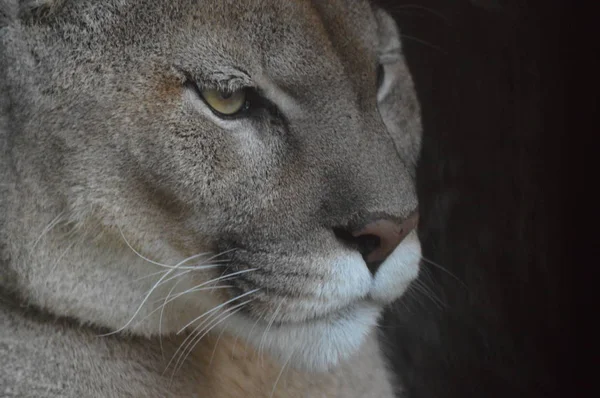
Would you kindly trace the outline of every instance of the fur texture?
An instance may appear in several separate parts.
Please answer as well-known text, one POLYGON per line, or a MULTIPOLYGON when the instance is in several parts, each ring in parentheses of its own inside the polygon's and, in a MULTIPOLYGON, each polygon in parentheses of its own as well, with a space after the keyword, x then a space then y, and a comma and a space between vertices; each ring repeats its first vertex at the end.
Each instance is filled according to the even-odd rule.
POLYGON ((114 0, 30 1, 0 0, 0 150, 1 208, 0 226, 2 313, 2 386, 12 395, 51 396, 236 396, 227 386, 236 382, 250 385, 240 389, 259 397, 276 384, 281 396, 392 396, 392 385, 373 334, 383 307, 401 296, 417 275, 421 244, 413 231, 372 275, 356 248, 335 231, 352 231, 380 218, 402 220, 417 208, 413 171, 420 146, 419 108, 393 19, 366 2, 344 1, 142 1, 114 0), (213 112, 199 94, 204 88, 224 90, 252 89, 254 94, 243 117, 224 118, 213 112), (244 357, 222 354, 239 344, 258 355, 244 357), (266 356, 265 372, 245 372, 266 356), (378 89, 376 72, 380 64, 385 74, 378 89), (281 368, 293 368, 279 385, 281 368), (217 363, 206 362, 214 346, 217 363), (214 336, 223 336, 221 350, 214 336))

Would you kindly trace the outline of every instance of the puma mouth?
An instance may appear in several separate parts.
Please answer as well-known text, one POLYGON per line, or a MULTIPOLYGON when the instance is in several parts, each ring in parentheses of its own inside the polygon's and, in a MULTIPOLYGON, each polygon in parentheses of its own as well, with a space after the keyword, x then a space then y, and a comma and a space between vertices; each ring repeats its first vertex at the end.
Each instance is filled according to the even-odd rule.
POLYGON ((241 313, 260 322, 264 316, 271 325, 287 324, 294 325, 336 318, 362 303, 368 303, 382 308, 402 296, 412 281, 418 276, 421 253, 419 240, 413 231, 406 238, 386 260, 381 262, 378 273, 372 275, 360 253, 349 250, 340 252, 327 261, 320 259, 284 256, 272 258, 259 256, 254 252, 249 253, 252 257, 231 262, 230 272, 240 273, 239 269, 253 269, 252 264, 261 264, 262 259, 267 258, 262 264, 270 262, 267 266, 260 268, 254 267, 255 271, 243 272, 229 283, 233 286, 230 292, 231 298, 255 291, 251 294, 252 302, 240 309, 241 313), (306 270, 300 273, 296 269, 306 270))
POLYGON ((230 281, 234 287, 229 293, 233 306, 231 315, 222 327, 260 351, 268 352, 282 362, 288 361, 292 366, 307 370, 329 370, 357 351, 368 335, 375 330, 385 306, 402 296, 410 284, 418 275, 421 255, 419 239, 413 230, 379 266, 377 273, 373 274, 368 268, 361 254, 355 251, 338 247, 326 254, 290 255, 288 251, 279 255, 275 252, 237 251, 231 265, 231 272, 237 272, 241 269, 257 269, 257 272, 247 272, 230 281), (248 304, 237 304, 242 301, 248 304))

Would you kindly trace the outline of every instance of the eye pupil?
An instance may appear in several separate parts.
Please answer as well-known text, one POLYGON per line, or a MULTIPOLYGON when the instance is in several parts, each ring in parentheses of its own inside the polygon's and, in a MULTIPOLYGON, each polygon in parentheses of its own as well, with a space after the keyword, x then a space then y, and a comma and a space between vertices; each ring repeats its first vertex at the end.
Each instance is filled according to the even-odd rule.
POLYGON ((233 94, 232 92, 228 91, 226 92, 221 92, 219 93, 221 98, 225 100, 230 99, 233 94))

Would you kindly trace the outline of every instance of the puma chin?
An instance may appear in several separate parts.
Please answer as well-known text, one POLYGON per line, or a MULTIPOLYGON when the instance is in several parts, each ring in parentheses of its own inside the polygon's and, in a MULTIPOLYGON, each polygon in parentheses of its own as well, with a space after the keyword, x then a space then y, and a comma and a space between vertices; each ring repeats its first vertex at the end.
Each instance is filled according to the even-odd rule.
POLYGON ((154 337, 188 333, 194 345, 207 333, 227 333, 296 368, 327 370, 352 355, 375 329, 383 308, 401 296, 418 275, 421 250, 416 230, 418 210, 414 179, 421 134, 418 104, 393 18, 366 1, 334 0, 188 1, 70 0, 37 2, 0 0, 0 206, 0 260, 0 287, 45 312, 108 332, 154 337))

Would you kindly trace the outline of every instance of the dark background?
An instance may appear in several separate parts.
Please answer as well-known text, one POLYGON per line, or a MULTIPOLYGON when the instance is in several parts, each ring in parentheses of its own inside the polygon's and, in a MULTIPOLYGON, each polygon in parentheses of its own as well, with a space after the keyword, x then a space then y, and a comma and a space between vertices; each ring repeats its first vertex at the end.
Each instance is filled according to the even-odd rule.
POLYGON ((422 106, 424 140, 418 175, 421 217, 420 231, 425 259, 418 283, 386 315, 383 326, 388 344, 386 349, 410 398, 483 397, 533 397, 576 396, 567 355, 569 331, 570 275, 562 260, 565 237, 562 224, 561 171, 565 155, 560 145, 563 128, 564 59, 558 50, 563 32, 563 12, 558 3, 499 0, 420 0, 379 2, 395 16, 403 35, 403 45, 422 106))

